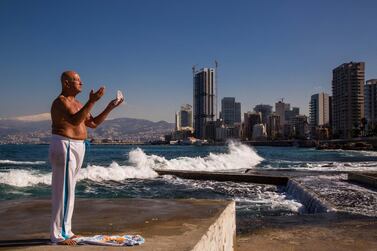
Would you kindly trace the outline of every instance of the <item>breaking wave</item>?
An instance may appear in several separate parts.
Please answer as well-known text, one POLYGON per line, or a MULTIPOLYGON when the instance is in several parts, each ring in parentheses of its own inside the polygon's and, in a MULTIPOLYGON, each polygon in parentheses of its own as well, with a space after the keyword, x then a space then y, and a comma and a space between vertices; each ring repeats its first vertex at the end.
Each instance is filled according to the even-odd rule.
MULTIPOLYGON (((263 159, 254 150, 254 149, 240 143, 230 142, 228 146, 228 153, 211 153, 205 157, 181 157, 169 160, 163 157, 155 155, 147 155, 142 149, 138 148, 130 151, 127 165, 121 165, 116 162, 112 162, 109 166, 91 165, 81 169, 78 178, 79 181, 85 179, 98 182, 111 180, 116 181, 121 181, 127 179, 153 179, 159 175, 153 170, 158 169, 189 170, 194 171, 225 171, 230 170, 252 168, 259 164, 263 159)), ((29 170, 11 169, 5 172, 0 172, 0 184, 5 184, 20 187, 31 186, 39 184, 51 185, 51 173, 44 174, 29 170)))
POLYGON ((20 187, 24 187, 31 186, 39 184, 46 184, 50 185, 51 183, 51 173, 43 174, 40 173, 36 171, 24 170, 11 169, 7 172, 1 172, 0 175, 0 184, 4 184, 14 186, 20 187))
POLYGON ((147 166, 153 169, 189 170, 194 171, 225 171, 230 170, 251 168, 256 166, 264 159, 257 154, 254 149, 240 143, 234 142, 230 142, 228 145, 228 153, 211 153, 205 157, 181 157, 169 160, 159 156, 153 155, 148 156, 139 148, 130 152, 130 161, 142 162, 147 166))
POLYGON ((44 161, 21 161, 5 160, 0 160, 0 164, 4 164, 21 165, 41 165, 47 163, 44 161))

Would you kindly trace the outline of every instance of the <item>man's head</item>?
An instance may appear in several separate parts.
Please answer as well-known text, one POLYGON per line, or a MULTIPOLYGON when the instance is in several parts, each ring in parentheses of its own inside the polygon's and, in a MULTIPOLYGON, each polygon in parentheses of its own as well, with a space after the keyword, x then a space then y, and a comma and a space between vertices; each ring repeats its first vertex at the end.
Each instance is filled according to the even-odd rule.
POLYGON ((82 88, 82 83, 80 77, 77 72, 71 71, 66 71, 62 73, 61 78, 62 90, 63 92, 67 92, 70 94, 75 95, 81 92, 82 88))

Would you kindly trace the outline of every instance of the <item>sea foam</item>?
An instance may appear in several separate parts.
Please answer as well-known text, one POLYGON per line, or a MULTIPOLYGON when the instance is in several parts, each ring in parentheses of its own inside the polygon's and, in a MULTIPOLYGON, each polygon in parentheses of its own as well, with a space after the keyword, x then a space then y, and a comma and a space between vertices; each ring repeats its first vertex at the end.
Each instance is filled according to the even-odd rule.
POLYGON ((39 184, 46 184, 50 185, 51 183, 51 173, 43 174, 36 172, 38 171, 23 170, 13 169, 8 170, 10 171, 4 172, 0 172, 0 184, 4 184, 19 187, 24 187, 31 186, 39 184))
MULTIPOLYGON (((91 165, 81 169, 78 177, 78 181, 86 179, 98 182, 111 180, 116 181, 121 181, 127 179, 153 179, 159 175, 153 169, 167 169, 180 170, 203 171, 225 171, 229 170, 250 168, 254 167, 264 159, 256 153, 254 149, 240 143, 230 142, 228 145, 228 153, 211 153, 205 157, 181 157, 169 160, 163 157, 155 155, 147 155, 142 149, 138 148, 130 151, 128 155, 129 157, 127 165, 121 165, 116 162, 112 162, 109 166, 91 165)), ((0 184, 4 184, 21 187, 30 186, 40 184, 51 185, 51 173, 47 174, 42 174, 35 171, 25 170, 11 169, 5 172, 0 172, 0 184)))
MULTIPOLYGON (((187 170, 194 171, 225 171, 230 170, 252 168, 259 164, 264 159, 258 155, 254 149, 238 142, 229 142, 228 147, 228 153, 211 153, 205 157, 181 157, 169 160, 159 156, 153 155, 148 156, 140 152, 138 156, 146 165, 153 169, 187 170)), ((131 154, 129 159, 132 160, 131 154)))
POLYGON ((6 160, 0 160, 0 164, 4 164, 21 165, 41 165, 47 163, 44 161, 22 161, 6 160))

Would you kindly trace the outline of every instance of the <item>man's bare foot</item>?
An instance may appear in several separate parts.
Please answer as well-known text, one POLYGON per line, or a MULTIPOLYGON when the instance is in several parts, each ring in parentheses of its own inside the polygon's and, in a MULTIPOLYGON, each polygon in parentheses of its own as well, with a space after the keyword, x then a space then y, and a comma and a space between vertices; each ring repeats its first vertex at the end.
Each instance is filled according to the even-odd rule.
POLYGON ((74 235, 68 239, 74 239, 83 237, 80 235, 74 235))
POLYGON ((67 239, 63 241, 56 243, 59 245, 77 245, 77 242, 71 239, 67 239))

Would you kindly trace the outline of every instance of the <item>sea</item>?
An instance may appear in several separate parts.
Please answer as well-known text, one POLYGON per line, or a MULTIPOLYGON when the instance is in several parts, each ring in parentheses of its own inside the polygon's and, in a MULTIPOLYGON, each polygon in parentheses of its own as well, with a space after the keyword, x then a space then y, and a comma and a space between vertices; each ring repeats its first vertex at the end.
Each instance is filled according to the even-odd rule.
MULTIPOLYGON (((75 196, 83 198, 146 198, 169 199, 224 199, 236 201, 236 210, 237 222, 243 222, 269 216, 298 215, 303 205, 285 191, 285 187, 237 182, 200 181, 183 179, 169 175, 159 176, 153 169, 165 169, 199 171, 234 172, 242 173, 248 169, 287 169, 333 171, 360 170, 377 171, 377 152, 369 151, 318 150, 312 148, 248 146, 239 142, 229 142, 223 146, 131 145, 92 145, 87 147, 84 163, 80 171, 75 196)), ((50 198, 51 170, 48 160, 48 145, 0 145, 0 200, 8 200, 42 198, 50 198)))

